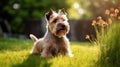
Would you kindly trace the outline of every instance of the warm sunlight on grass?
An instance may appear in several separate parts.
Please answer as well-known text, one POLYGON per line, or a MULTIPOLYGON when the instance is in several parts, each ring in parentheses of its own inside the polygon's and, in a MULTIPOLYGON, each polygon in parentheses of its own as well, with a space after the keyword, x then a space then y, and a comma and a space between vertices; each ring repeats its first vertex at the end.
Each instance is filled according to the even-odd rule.
POLYGON ((98 54, 98 47, 94 45, 89 44, 91 43, 87 43, 71 42, 72 53, 73 51, 74 57, 72 58, 60 56, 52 58, 40 58, 40 56, 33 55, 29 55, 31 54, 29 53, 32 47, 33 42, 32 42, 29 40, 24 40, 10 39, 6 40, 8 39, 0 39, 1 40, 0 43, 0 47, 3 47, 1 48, 0 49, 0 67, 97 67, 94 65, 96 65, 98 54))

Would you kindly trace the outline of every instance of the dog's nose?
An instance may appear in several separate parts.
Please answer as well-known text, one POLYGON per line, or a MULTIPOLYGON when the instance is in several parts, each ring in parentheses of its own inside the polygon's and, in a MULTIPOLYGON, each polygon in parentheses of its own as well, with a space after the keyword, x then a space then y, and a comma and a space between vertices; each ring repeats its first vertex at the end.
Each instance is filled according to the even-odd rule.
POLYGON ((62 28, 65 28, 65 25, 62 24, 62 26, 61 24, 62 28))
POLYGON ((65 25, 61 23, 59 25, 63 28, 65 28, 65 25))

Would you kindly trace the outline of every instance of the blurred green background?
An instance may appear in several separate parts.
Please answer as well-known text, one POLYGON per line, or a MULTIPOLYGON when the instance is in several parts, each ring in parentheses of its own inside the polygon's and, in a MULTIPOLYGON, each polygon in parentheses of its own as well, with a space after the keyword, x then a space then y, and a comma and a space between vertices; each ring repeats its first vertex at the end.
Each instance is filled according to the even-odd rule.
POLYGON ((1 0, 0 3, 0 36, 4 36, 4 32, 6 37, 10 32, 9 36, 12 36, 12 34, 24 34, 28 36, 28 34, 32 33, 39 37, 42 37, 44 35, 45 31, 45 23, 42 22, 45 22, 44 16, 49 10, 51 8, 56 11, 57 11, 62 8, 65 8, 66 12, 67 12, 70 23, 71 26, 72 24, 70 34, 67 36, 73 40, 79 40, 84 41, 84 35, 89 34, 94 35, 94 31, 89 29, 93 29, 90 26, 92 19, 97 18, 95 17, 101 16, 105 18, 106 17, 104 13, 106 9, 119 7, 120 5, 120 0, 1 0), (76 33, 77 30, 77 32, 83 32, 81 33, 76 33), (79 37, 79 38, 76 37, 80 36, 79 37), (74 30, 75 30, 75 31, 71 31, 74 30), (83 39, 80 39, 81 38, 83 39))

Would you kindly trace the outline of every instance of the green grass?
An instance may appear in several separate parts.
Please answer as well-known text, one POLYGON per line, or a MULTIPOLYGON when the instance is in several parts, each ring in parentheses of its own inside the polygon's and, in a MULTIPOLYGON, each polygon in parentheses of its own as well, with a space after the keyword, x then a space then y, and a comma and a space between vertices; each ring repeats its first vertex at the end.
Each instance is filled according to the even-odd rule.
POLYGON ((102 66, 107 67, 119 67, 120 65, 120 23, 119 22, 117 23, 112 24, 112 26, 108 29, 106 34, 104 34, 104 35, 101 39, 102 42, 100 44, 100 52, 101 50, 100 61, 99 59, 101 67, 104 67, 102 66))
POLYGON ((33 45, 33 42, 30 40, 24 40, 12 39, 8 39, 0 38, 0 67, 96 67, 96 64, 98 60, 98 46, 92 45, 91 44, 86 42, 87 43, 71 42, 71 48, 74 55, 75 56, 71 58, 66 56, 61 56, 50 58, 41 58, 40 56, 36 55, 32 55, 29 53, 33 45))

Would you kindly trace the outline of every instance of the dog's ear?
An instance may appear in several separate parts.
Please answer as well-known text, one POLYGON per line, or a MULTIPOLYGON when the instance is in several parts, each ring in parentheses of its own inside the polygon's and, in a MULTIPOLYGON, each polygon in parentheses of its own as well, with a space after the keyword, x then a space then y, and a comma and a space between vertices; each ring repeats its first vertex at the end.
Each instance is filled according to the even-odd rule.
POLYGON ((48 13, 45 14, 47 20, 49 20, 51 15, 55 12, 51 9, 50 9, 48 13))
POLYGON ((63 8, 59 10, 58 14, 63 15, 67 15, 67 14, 64 9, 65 8, 63 8))

